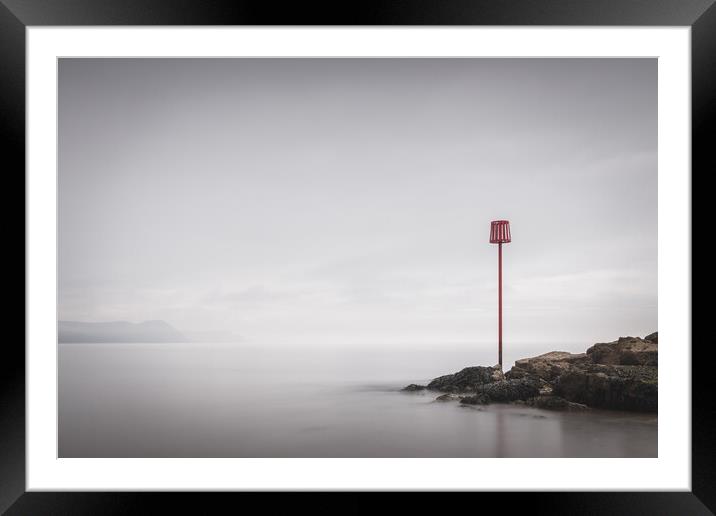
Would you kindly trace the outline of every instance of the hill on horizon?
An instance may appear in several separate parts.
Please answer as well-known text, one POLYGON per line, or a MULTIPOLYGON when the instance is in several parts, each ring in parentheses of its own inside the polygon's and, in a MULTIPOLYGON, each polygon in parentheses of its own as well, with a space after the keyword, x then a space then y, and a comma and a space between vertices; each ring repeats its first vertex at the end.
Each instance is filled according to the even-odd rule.
POLYGON ((138 323, 133 323, 126 321, 98 322, 58 321, 58 343, 146 343, 169 342, 190 342, 183 334, 164 321, 158 320, 151 320, 138 323))

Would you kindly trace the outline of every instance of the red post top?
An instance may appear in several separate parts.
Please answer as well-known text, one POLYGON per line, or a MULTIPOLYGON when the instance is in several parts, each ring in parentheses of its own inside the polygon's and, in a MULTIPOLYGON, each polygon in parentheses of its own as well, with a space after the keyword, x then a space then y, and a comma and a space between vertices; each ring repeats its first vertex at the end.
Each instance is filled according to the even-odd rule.
POLYGON ((510 232, 509 221, 505 220, 497 220, 491 222, 490 243, 507 243, 511 242, 511 236, 510 232))

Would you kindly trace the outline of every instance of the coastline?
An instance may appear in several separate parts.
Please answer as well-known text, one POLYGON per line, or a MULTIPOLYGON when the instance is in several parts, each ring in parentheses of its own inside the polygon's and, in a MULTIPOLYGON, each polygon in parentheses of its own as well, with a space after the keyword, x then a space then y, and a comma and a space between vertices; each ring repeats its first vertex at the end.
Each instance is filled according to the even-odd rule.
POLYGON ((438 394, 434 401, 456 401, 463 405, 486 405, 496 403, 504 403, 529 406, 549 410, 580 411, 599 409, 652 413, 658 413, 658 331, 643 337, 622 337, 612 342, 595 344, 582 353, 572 353, 561 351, 553 351, 533 357, 517 360, 512 368, 504 374, 500 366, 471 366, 454 373, 436 377, 426 385, 410 384, 403 388, 403 392, 431 391, 438 394))

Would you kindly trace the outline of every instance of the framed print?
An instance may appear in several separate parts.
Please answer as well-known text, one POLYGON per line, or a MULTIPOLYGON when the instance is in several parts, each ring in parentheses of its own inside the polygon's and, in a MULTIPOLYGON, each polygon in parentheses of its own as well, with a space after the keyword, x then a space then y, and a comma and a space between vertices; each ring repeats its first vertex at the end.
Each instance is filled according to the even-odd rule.
POLYGON ((109 2, 86 5, 2 1, 3 106, 9 177, 25 177, 25 336, 8 344, 13 358, 5 361, 2 509, 9 514, 146 512, 153 500, 205 511, 212 491, 231 498, 251 491, 460 491, 475 496, 509 496, 550 513, 710 513, 715 509, 711 380, 703 344, 692 344, 692 171, 712 167, 716 9, 710 1, 653 4, 598 2, 574 10, 552 1, 537 9, 529 2, 362 7, 351 15, 318 8, 272 12, 253 3, 177 7, 161 1, 146 7, 109 2), (190 501, 178 491, 203 492, 190 501))

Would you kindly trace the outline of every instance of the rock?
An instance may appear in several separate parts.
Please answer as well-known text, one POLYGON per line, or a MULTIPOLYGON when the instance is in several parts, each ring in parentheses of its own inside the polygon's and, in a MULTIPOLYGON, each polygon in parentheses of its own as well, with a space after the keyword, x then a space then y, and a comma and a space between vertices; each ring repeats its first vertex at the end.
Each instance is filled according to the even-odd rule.
POLYGON ((493 371, 492 374, 492 380, 495 381, 500 381, 505 380, 505 375, 502 370, 502 366, 499 364, 495 364, 497 365, 492 366, 493 371))
POLYGON ((446 392, 472 392, 482 385, 496 381, 495 378, 502 378, 502 372, 499 366, 495 367, 475 366, 473 367, 468 367, 454 374, 445 375, 434 379, 427 385, 427 389, 446 392))
POLYGON ((539 395, 539 384, 530 378, 513 379, 490 383, 483 385, 478 388, 478 394, 487 396, 489 402, 505 403, 534 397, 539 395))
POLYGON ((553 392, 553 388, 551 384, 545 380, 541 378, 540 377, 538 381, 539 389, 539 394, 542 395, 551 395, 553 392))
POLYGON ((539 388, 537 383, 531 379, 513 379, 494 382, 478 386, 476 394, 469 396, 462 397, 460 402, 468 404, 507 403, 534 397, 539 394, 539 388))
POLYGON ((658 408, 658 395, 657 368, 649 366, 631 366, 594 364, 592 367, 572 370, 558 377, 554 384, 554 393, 570 401, 585 404, 591 407, 650 412, 656 412, 658 408))
POLYGON ((478 394, 474 395, 461 398, 460 401, 462 404, 475 405, 484 405, 490 402, 489 398, 483 394, 478 394))
POLYGON ((457 401, 461 400, 462 397, 460 395, 452 393, 447 393, 439 396, 435 398, 435 401, 457 401))
POLYGON ((658 408, 658 332, 642 338, 634 337, 622 337, 613 342, 595 344, 584 353, 577 354, 561 351, 554 351, 534 357, 517 360, 514 367, 504 375, 499 365, 491 367, 476 366, 466 368, 456 373, 435 378, 426 386, 411 384, 402 390, 413 391, 428 389, 445 393, 437 397, 436 401, 459 400, 465 405, 478 405, 493 403, 522 403, 531 406, 553 410, 584 410, 589 407, 650 412, 656 412, 658 408))
POLYGON ((598 343, 587 349, 586 353, 591 359, 593 363, 607 365, 630 365, 657 366, 658 362, 658 343, 653 341, 641 339, 637 337, 620 337, 617 341, 606 343, 598 343))
POLYGON ((424 390, 428 387, 425 386, 416 384, 411 384, 400 390, 405 391, 412 392, 424 390))
POLYGON ((589 407, 583 404, 572 402, 558 396, 538 396, 527 401, 526 404, 532 406, 543 409, 550 410, 581 411, 590 409, 589 407))
POLYGON ((535 357, 517 360, 514 367, 504 376, 509 379, 516 379, 530 377, 538 378, 548 382, 551 381, 574 365, 578 365, 590 361, 585 353, 577 354, 559 351, 554 351, 535 357))

